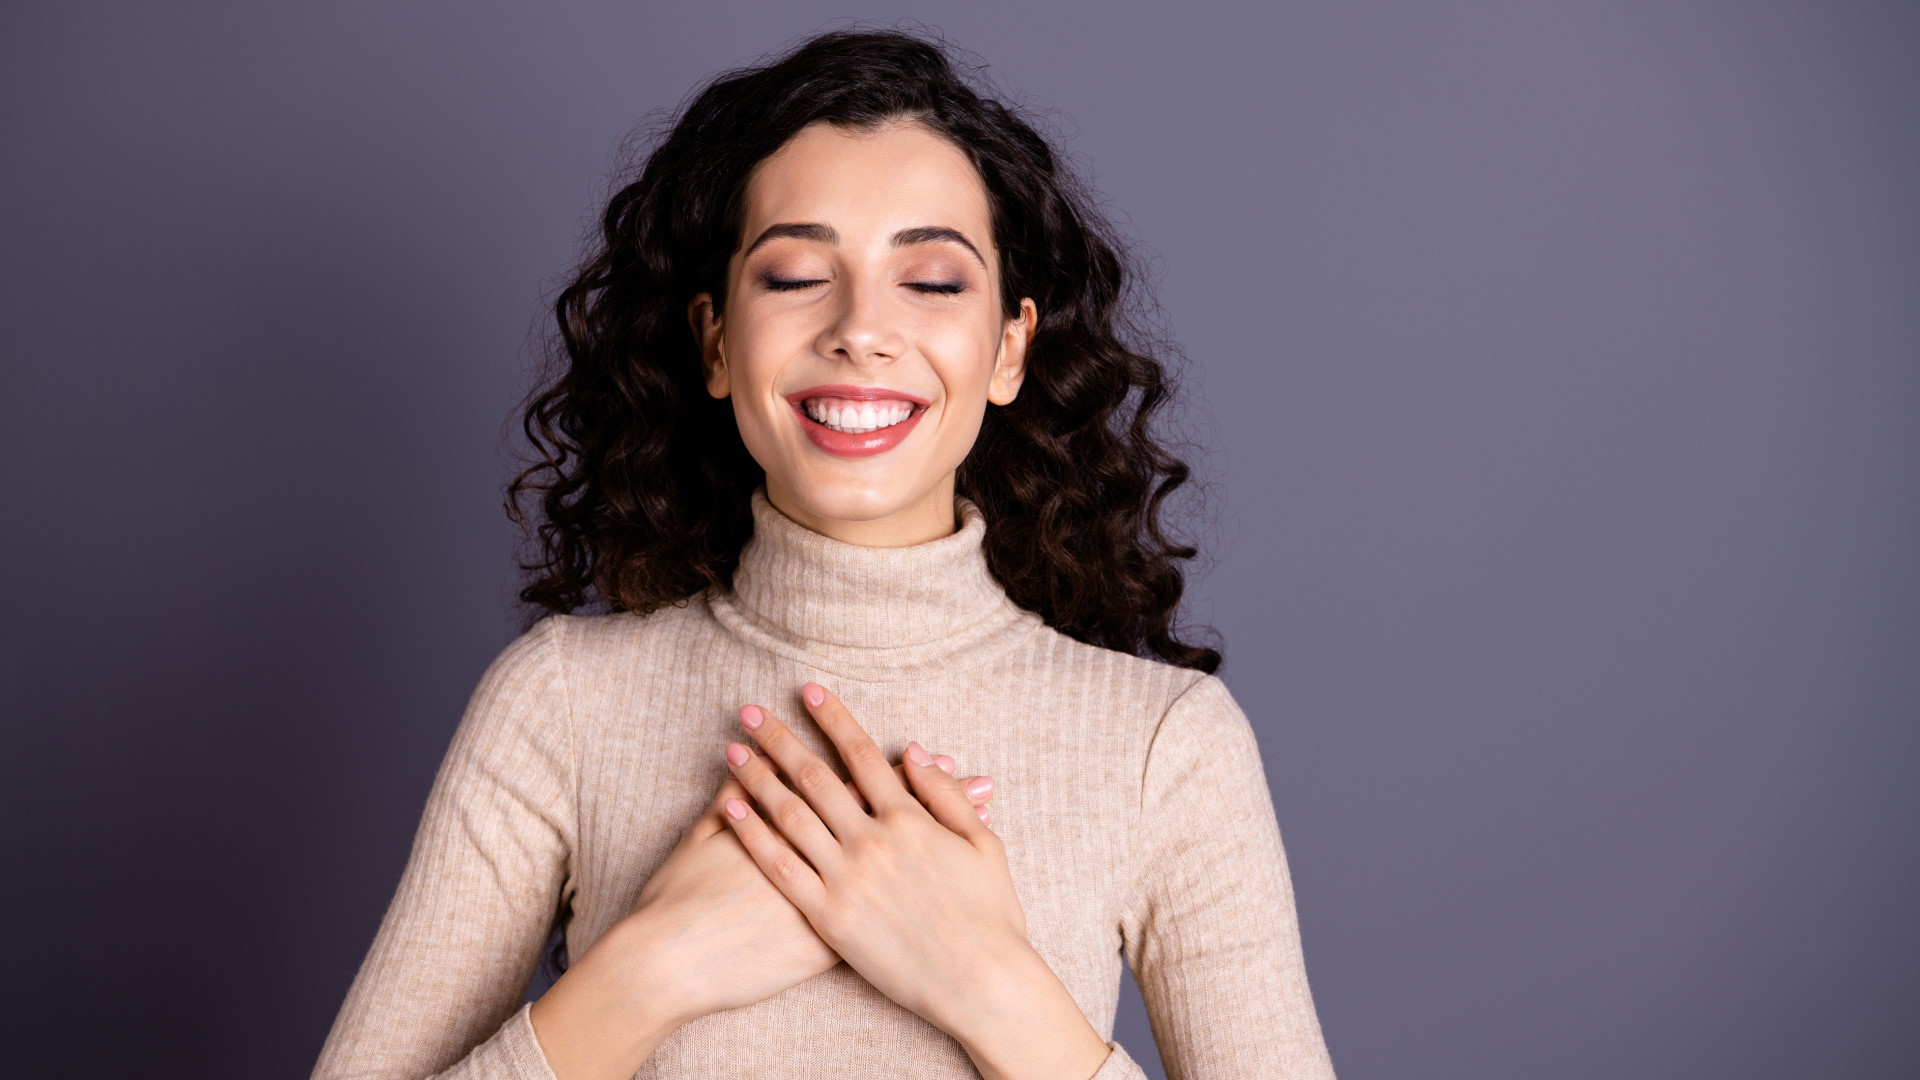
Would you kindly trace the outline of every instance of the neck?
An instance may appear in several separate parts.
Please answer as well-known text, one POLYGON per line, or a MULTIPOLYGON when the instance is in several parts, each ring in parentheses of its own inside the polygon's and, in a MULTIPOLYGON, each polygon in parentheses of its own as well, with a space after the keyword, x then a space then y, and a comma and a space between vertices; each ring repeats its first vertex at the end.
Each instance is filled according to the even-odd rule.
POLYGON ((708 593, 712 614, 744 639, 822 670, 860 678, 885 679, 922 676, 929 671, 971 663, 1010 642, 1021 630, 1042 625, 1040 617, 1013 604, 990 571, 983 545, 987 525, 977 504, 959 497, 948 504, 948 519, 960 523, 940 537, 917 544, 889 547, 852 544, 812 530, 773 507, 763 485, 751 494, 754 532, 743 547, 730 587, 708 593))
POLYGON ((907 506, 882 516, 871 518, 847 518, 809 510, 791 488, 771 476, 766 479, 765 494, 769 504, 789 519, 816 533, 844 543, 868 547, 908 547, 953 535, 960 527, 955 508, 956 481, 954 472, 949 472, 925 494, 907 506))

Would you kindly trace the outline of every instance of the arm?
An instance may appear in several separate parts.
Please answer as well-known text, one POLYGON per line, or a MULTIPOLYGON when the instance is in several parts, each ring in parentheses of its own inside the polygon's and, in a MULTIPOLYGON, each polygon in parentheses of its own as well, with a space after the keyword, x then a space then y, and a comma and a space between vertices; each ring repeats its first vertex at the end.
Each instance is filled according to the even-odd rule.
MULTIPOLYGON (((1254 732, 1224 683, 1211 674, 1197 681, 1170 706, 1149 749, 1141 794, 1137 897, 1121 926, 1126 957, 1136 976, 1170 1080, 1223 1080, 1253 1077, 1330 1080, 1334 1074, 1307 980, 1289 869, 1254 732)), ((1119 1080, 1143 1075, 1117 1048, 1095 1080, 1119 1080)))
POLYGON ((561 621, 548 617, 505 647, 487 668, 471 697, 431 789, 398 888, 323 1046, 312 1076, 316 1080, 370 1077, 555 1080, 521 1001, 567 883, 570 854, 576 845, 575 751, 560 649, 561 621))

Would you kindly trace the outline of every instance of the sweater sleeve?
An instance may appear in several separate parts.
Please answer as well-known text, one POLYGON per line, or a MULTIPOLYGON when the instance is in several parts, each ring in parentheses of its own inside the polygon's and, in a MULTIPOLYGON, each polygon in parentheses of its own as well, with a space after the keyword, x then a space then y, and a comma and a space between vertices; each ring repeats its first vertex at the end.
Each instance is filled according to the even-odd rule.
POLYGON ((556 1080, 535 1038, 524 995, 569 883, 570 855, 576 844, 575 756, 560 645, 562 621, 550 615, 503 648, 480 677, 433 782, 399 885, 321 1050, 312 1080, 556 1080))
MULTIPOLYGON (((1149 747, 1140 796, 1140 838, 1134 901, 1122 924, 1123 949, 1140 989, 1169 1080, 1332 1080, 1333 1070, 1308 984, 1291 881, 1277 820, 1253 728, 1222 680, 1207 674, 1182 693, 1165 713, 1149 747)), ((1145 1077, 1139 1066, 1116 1048, 1094 1080, 1145 1077)))

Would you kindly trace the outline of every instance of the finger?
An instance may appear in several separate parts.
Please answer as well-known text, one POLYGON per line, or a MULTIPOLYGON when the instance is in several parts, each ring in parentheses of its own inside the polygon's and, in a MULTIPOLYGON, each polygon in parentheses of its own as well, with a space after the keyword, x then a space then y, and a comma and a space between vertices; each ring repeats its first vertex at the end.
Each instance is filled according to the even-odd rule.
MULTIPOLYGON (((729 743, 726 752, 728 766, 754 800, 767 813, 767 824, 776 829, 815 867, 828 874, 838 865, 839 842, 817 815, 809 803, 791 790, 775 773, 768 757, 753 754, 741 743, 729 743)), ((836 781, 834 786, 843 799, 846 794, 836 781)))
POLYGON ((975 807, 958 780, 947 775, 932 764, 931 757, 916 740, 908 743, 906 762, 909 779, 923 799, 929 813, 950 830, 970 840, 975 839, 985 830, 982 807, 975 807))
POLYGON ((724 805, 727 799, 732 798, 748 801, 749 795, 736 777, 730 773, 724 777, 707 809, 708 814, 712 815, 716 824, 724 829, 724 805))
MULTIPOLYGON (((708 836, 721 832, 730 831, 730 824, 726 818, 724 806, 728 799, 737 799, 752 807, 753 803, 751 795, 735 776, 729 774, 723 780, 702 820, 703 836, 708 836)), ((776 830, 771 832, 777 841, 791 848, 791 843, 776 830)))
POLYGON ((837 837, 847 837, 857 830, 871 825, 871 818, 855 799, 849 797, 844 784, 826 762, 802 743, 784 723, 759 706, 747 705, 741 709, 740 720, 762 752, 778 766, 813 813, 837 837))
MULTIPOLYGON (((990 821, 990 814, 986 812, 986 805, 994 796, 994 781, 989 777, 983 776, 960 778, 963 788, 976 808, 982 811, 982 821, 990 821)), ((863 793, 850 780, 843 783, 852 797, 859 801, 863 810, 870 812, 863 793)), ((911 788, 904 763, 893 767, 903 787, 911 788)), ((709 809, 715 817, 713 829, 722 827, 719 817, 721 801, 717 797, 709 809)), ((945 755, 935 755, 937 764, 945 755)), ((729 777, 728 783, 738 786, 736 781, 729 777)))
MULTIPOLYGON (((990 779, 982 777, 963 778, 963 785, 978 780, 988 785, 982 789, 983 794, 975 795, 970 788, 968 794, 977 807, 992 798, 993 793, 990 779)), ((870 813, 870 807, 866 804, 864 795, 853 782, 849 781, 844 785, 852 796, 859 801, 863 809, 870 813)), ((904 764, 893 768, 903 787, 910 789, 910 782, 907 778, 904 764)), ((713 807, 717 814, 719 804, 717 800, 713 807)))
POLYGON ((861 806, 864 812, 869 810, 865 802, 864 794, 860 792, 857 786, 850 781, 845 781, 844 785, 850 796, 856 800, 861 806))
MULTIPOLYGON (((982 776, 959 778, 971 801, 976 805, 981 805, 991 798, 994 783, 990 777, 982 776)), ((933 762, 949 775, 956 775, 956 760, 950 756, 943 754, 933 754, 933 762)), ((909 787, 904 764, 894 766, 894 770, 901 780, 903 786, 909 787)))
MULTIPOLYGON (((992 793, 992 782, 990 778, 982 777, 963 778, 962 786, 984 823, 990 818, 983 805, 992 793)), ((954 775, 956 766, 955 760, 946 755, 935 754, 933 758, 934 763, 950 775, 954 775)))
POLYGON ((961 779, 962 788, 968 795, 970 801, 977 806, 983 805, 993 797, 995 785, 991 777, 982 775, 961 779))
POLYGON ((819 876, 796 851, 782 843, 775 829, 760 818, 744 800, 735 797, 724 800, 722 815, 767 878, 806 916, 818 911, 824 896, 824 886, 819 876))
MULTIPOLYGON (((995 785, 991 777, 980 775, 959 779, 971 802, 977 807, 981 807, 992 798, 995 785)), ((933 762, 950 775, 954 775, 956 766, 954 758, 943 754, 933 754, 933 762)), ((912 789, 906 773, 907 762, 893 768, 905 787, 912 789)))
POLYGON ((910 789, 902 786, 885 754, 839 699, 820 684, 809 682, 802 687, 802 698, 816 722, 834 744, 853 779, 861 788, 876 816, 890 808, 905 806, 912 800, 910 789))
MULTIPOLYGON (((991 798, 993 786, 991 778, 980 776, 975 777, 961 778, 963 787, 967 791, 970 801, 976 806, 980 806, 991 798)), ((949 775, 956 775, 956 760, 950 756, 943 754, 933 754, 933 762, 949 775)), ((905 782, 905 770, 903 766, 896 766, 896 771, 905 782)))

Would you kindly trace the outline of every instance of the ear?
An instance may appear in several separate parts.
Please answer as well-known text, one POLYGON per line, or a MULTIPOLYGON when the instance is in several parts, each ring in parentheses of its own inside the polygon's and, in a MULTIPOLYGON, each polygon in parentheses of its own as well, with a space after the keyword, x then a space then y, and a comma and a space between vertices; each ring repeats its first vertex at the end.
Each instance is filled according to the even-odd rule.
POLYGON ((1000 405, 1010 404, 1016 397, 1024 378, 1027 350, 1037 325, 1037 310, 1031 298, 1022 298, 1020 314, 1006 323, 988 391, 988 401, 1000 405))
POLYGON ((709 395, 717 399, 727 397, 730 392, 730 378, 724 356, 724 336, 720 318, 714 315, 711 293, 700 292, 691 299, 687 311, 690 325, 700 353, 700 359, 709 395))

